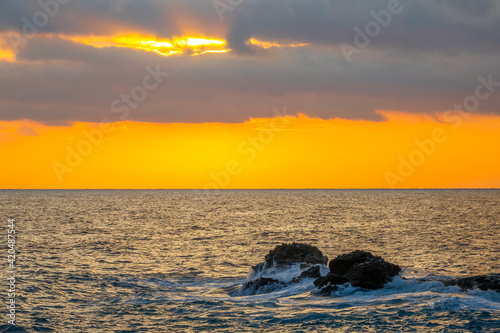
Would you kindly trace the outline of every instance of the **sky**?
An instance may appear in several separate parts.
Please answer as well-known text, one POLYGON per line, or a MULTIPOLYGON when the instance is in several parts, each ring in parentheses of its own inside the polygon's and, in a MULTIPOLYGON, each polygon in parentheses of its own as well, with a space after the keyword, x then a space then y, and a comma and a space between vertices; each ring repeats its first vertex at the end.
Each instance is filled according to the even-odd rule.
POLYGON ((241 188, 500 188, 500 33, 500 3, 493 0, 307 0, 0 0, 0 156, 0 189, 151 188, 228 189, 241 188))

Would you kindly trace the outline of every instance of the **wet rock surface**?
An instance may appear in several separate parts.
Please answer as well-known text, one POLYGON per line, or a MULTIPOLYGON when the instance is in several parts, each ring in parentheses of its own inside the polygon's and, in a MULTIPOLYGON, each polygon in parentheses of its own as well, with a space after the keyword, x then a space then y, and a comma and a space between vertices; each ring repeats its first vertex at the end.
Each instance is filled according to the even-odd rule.
POLYGON ((240 295, 259 294, 275 290, 285 285, 290 284, 298 283, 306 278, 319 278, 321 275, 321 266, 327 264, 328 260, 317 247, 301 243, 286 244, 278 245, 265 256, 265 261, 257 265, 252 267, 252 274, 256 278, 243 284, 236 294, 240 295), (300 263, 300 269, 296 269, 295 276, 290 276, 286 282, 269 277, 269 276, 286 270, 300 263))
POLYGON ((314 285, 318 288, 322 288, 327 285, 331 284, 334 285, 338 285, 343 284, 349 282, 349 281, 346 277, 337 275, 335 274, 331 274, 329 273, 328 275, 321 277, 317 278, 314 282, 314 285))
POLYGON ((257 279, 244 283, 241 288, 242 291, 245 291, 244 294, 258 294, 273 291, 285 285, 278 280, 270 278, 262 277, 257 279))
POLYGON ((293 242, 292 244, 284 244, 277 246, 266 255, 265 262, 253 267, 254 271, 271 268, 272 267, 280 267, 287 266, 298 263, 303 263, 311 265, 322 264, 327 265, 328 259, 317 247, 306 244, 293 242))
POLYGON ((317 278, 321 277, 320 267, 319 265, 315 265, 305 270, 303 270, 299 276, 299 278, 317 278))
MULTIPOLYGON (((327 270, 325 266, 329 260, 317 247, 300 243, 278 245, 266 255, 264 262, 252 267, 254 279, 243 284, 237 294, 256 294, 270 292, 291 284, 298 283, 307 278, 314 278, 314 284, 321 295, 328 295, 337 290, 339 285, 350 283, 353 287, 357 287, 374 290, 383 288, 385 284, 401 273, 401 267, 386 261, 381 257, 373 255, 369 252, 358 250, 340 255, 329 262, 329 273, 324 275, 327 270), (288 269, 293 273, 286 281, 280 281, 275 275, 288 269), (300 263, 300 269, 295 265, 300 263), (296 268, 290 270, 292 266, 296 268)), ((420 282, 439 281, 446 286, 457 286, 466 291, 474 289, 500 291, 500 274, 494 274, 482 275, 444 280, 430 279, 416 279, 420 282)))
POLYGON ((382 257, 373 255, 369 252, 358 250, 341 255, 330 261, 329 266, 330 272, 327 276, 318 278, 314 283, 317 288, 326 288, 330 286, 342 284, 349 282, 352 286, 370 289, 379 289, 384 287, 385 283, 389 282, 401 272, 401 268, 397 265, 385 261, 382 257))
POLYGON ((429 279, 418 279, 419 282, 438 281, 442 283, 446 286, 458 286, 463 291, 467 291, 475 289, 479 289, 485 291, 492 290, 500 293, 500 274, 496 273, 492 274, 480 275, 475 276, 458 278, 445 280, 429 279))

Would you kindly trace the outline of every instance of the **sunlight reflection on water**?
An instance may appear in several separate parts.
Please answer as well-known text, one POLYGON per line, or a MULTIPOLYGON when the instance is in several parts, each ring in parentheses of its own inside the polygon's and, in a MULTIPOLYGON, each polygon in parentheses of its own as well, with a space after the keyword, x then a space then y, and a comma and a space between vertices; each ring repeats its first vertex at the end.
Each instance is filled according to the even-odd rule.
POLYGON ((444 329, 469 330, 492 330, 500 325, 500 299, 496 293, 475 291, 464 293, 437 285, 416 286, 410 282, 401 280, 380 291, 346 290, 335 299, 311 295, 312 281, 281 293, 231 298, 228 293, 242 283, 252 265, 259 263, 274 246, 286 242, 303 242, 317 246, 330 258, 357 249, 369 251, 405 268, 405 277, 436 276, 457 276, 498 272, 500 255, 499 240, 500 190, 367 191, 357 190, 243 191, 223 191, 218 194, 189 191, 0 191, 1 211, 3 218, 16 218, 18 231, 19 311, 18 324, 28 330, 51 330, 59 332, 102 331, 254 331, 258 329, 283 332, 299 330, 308 331, 336 328, 347 331, 405 328, 430 331, 444 329))

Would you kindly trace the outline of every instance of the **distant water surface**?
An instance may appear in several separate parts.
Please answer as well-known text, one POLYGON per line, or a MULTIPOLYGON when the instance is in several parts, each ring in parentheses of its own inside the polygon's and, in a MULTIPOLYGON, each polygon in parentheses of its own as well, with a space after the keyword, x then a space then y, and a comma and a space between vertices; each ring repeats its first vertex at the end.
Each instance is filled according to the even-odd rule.
MULTIPOLYGON (((0 211, 6 235, 7 218, 16 218, 18 287, 18 325, 28 331, 59 332, 233 332, 297 332, 330 331, 349 332, 398 330, 403 331, 497 331, 500 327, 500 294, 489 291, 462 292, 456 287, 444 287, 439 281, 420 284, 410 278, 430 276, 442 278, 500 272, 500 190, 288 190, 224 191, 218 192, 153 190, 107 191, 0 191, 0 211), (367 250, 403 267, 406 280, 398 278, 381 290, 369 291, 346 286, 330 297, 316 296, 311 279, 286 289, 263 295, 233 297, 229 294, 245 281, 251 266, 263 261, 265 255, 277 245, 296 241, 318 246, 329 258, 357 249, 367 250)), ((1 277, 5 282, 6 262, 1 277)), ((4 323, 8 319, 2 309, 4 323)))

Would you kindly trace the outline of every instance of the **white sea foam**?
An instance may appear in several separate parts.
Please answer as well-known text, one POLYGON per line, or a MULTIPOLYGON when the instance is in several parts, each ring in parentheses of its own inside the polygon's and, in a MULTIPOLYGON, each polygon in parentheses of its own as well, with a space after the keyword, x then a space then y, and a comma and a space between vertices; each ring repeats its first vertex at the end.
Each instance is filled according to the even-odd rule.
MULTIPOLYGON (((307 297, 310 302, 326 306, 331 305, 336 307, 343 303, 352 306, 371 306, 387 304, 405 304, 409 306, 416 306, 424 309, 442 311, 475 310, 500 310, 500 292, 475 290, 465 292, 456 286, 445 286, 438 281, 419 282, 415 279, 404 279, 400 277, 396 277, 383 288, 376 290, 369 290, 352 286, 348 283, 339 286, 338 290, 334 291, 330 297, 321 296, 313 283, 314 279, 310 278, 304 279, 298 282, 280 286, 257 295, 250 295, 243 292, 233 294, 241 301, 258 302, 269 300, 278 300, 282 303, 293 302, 298 297, 302 298, 307 297)), ((252 279, 263 277, 273 278, 282 282, 291 281, 300 274, 300 265, 296 264, 286 269, 273 269, 265 270, 254 275, 252 279)))

